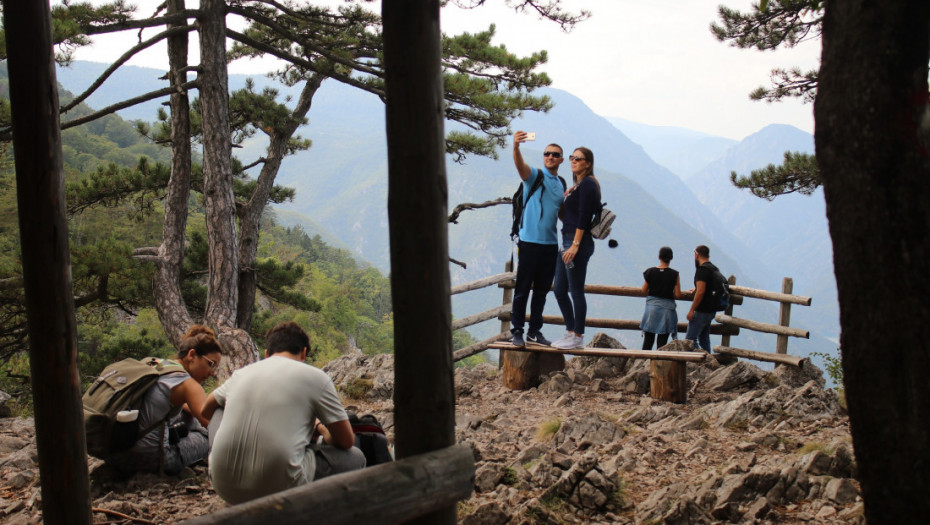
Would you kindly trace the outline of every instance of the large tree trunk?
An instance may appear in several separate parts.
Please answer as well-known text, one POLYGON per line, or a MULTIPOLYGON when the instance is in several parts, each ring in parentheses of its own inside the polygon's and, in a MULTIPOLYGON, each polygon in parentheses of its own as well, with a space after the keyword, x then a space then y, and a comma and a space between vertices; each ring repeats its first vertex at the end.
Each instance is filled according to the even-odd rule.
MULTIPOLYGON (((163 226, 163 239, 155 259, 156 271, 154 294, 156 307, 162 326, 171 341, 176 347, 189 326, 193 324, 181 293, 181 273, 185 250, 185 238, 191 175, 190 108, 188 93, 179 89, 170 96, 172 157, 171 173, 165 199, 165 214, 163 226)), ((170 85, 177 87, 187 82, 188 48, 188 33, 169 37, 168 42, 170 85)), ((186 0, 169 0, 167 7, 168 14, 184 10, 186 0)))
POLYGON ((49 524, 92 524, 85 442, 82 419, 80 382, 77 367, 77 332, 74 310, 64 189, 58 95, 53 54, 49 3, 3 1, 3 13, 10 84, 9 91, 12 119, 23 277, 28 321, 30 365, 35 413, 36 440, 39 459, 43 520, 49 524))
POLYGON ((267 205, 274 182, 283 159, 287 154, 287 147, 291 139, 311 108, 312 99, 325 77, 315 73, 305 82, 296 106, 291 114, 288 124, 272 132, 266 158, 249 202, 240 210, 239 259, 240 276, 236 326, 248 332, 251 328, 257 284, 257 277, 254 266, 256 260, 262 213, 267 205))
POLYGON ((204 174, 204 190, 209 269, 207 298, 204 321, 216 331, 227 354, 218 373, 222 380, 237 369, 258 359, 257 349, 246 332, 236 328, 239 268, 236 215, 231 164, 231 141, 228 108, 228 81, 225 52, 225 3, 221 0, 202 0, 201 6, 202 11, 200 37, 201 58, 200 79, 201 109, 203 125, 204 174))
MULTIPOLYGON (((454 445, 454 398, 452 364, 450 279, 448 270, 447 187, 444 162, 443 97, 440 56, 439 0, 397 0, 382 3, 385 73, 389 181, 388 210, 390 239, 392 298, 395 315, 395 424, 397 457, 407 457, 454 445)), ((411 521, 417 523, 456 523, 455 505, 411 521)))
POLYGON ((926 271, 930 255, 930 111, 928 100, 927 66, 930 59, 930 3, 925 0, 848 1, 835 0, 826 3, 823 38, 824 45, 815 112, 817 157, 821 169, 833 247, 840 307, 844 380, 868 523, 914 523, 930 515, 930 410, 930 346, 921 330, 930 320, 930 274, 926 271))

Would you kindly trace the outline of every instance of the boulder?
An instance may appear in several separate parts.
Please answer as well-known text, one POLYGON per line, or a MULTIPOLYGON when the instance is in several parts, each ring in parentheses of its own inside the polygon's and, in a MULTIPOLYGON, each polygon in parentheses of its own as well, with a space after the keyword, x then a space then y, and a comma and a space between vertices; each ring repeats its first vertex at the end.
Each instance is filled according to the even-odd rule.
POLYGON ((754 365, 741 360, 734 365, 721 368, 709 375, 704 381, 704 387, 709 390, 722 392, 740 389, 752 388, 758 384, 765 375, 763 371, 754 365))
POLYGON ((844 505, 855 502, 859 495, 859 491, 853 481, 847 478, 832 478, 827 484, 823 492, 823 497, 831 501, 840 505, 844 505))
POLYGON ((0 389, 0 418, 4 418, 12 416, 12 411, 9 405, 9 401, 11 400, 12 396, 5 392, 0 389))
POLYGON ((615 421, 603 421, 599 416, 588 416, 571 418, 563 422, 555 436, 555 443, 558 447, 569 449, 594 445, 603 445, 621 440, 627 434, 615 421))
POLYGON ((650 365, 648 360, 636 360, 632 363, 624 376, 619 380, 618 387, 621 391, 637 394, 645 395, 650 393, 650 365))
POLYGON ((327 373, 339 390, 350 398, 374 400, 388 400, 392 398, 394 385, 394 354, 378 354, 371 356, 358 352, 352 352, 333 360, 323 367, 323 371, 327 373))
POLYGON ((508 521, 509 517, 506 513, 496 501, 491 501, 481 505, 472 512, 463 518, 461 522, 464 525, 481 525, 493 523, 504 523, 508 521))
POLYGON ((804 364, 803 368, 788 365, 776 366, 773 375, 779 379, 779 383, 795 388, 800 387, 812 380, 822 389, 826 383, 822 370, 809 361, 804 364))

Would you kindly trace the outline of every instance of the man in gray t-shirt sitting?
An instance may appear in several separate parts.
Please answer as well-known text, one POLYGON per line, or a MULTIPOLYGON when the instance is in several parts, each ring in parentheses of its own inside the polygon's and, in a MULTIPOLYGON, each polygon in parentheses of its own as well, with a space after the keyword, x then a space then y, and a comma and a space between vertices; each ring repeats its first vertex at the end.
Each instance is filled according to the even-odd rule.
POLYGON ((325 373, 305 362, 309 344, 308 336, 296 323, 286 322, 273 327, 266 335, 266 358, 236 371, 229 379, 208 396, 203 413, 209 419, 216 411, 216 419, 211 421, 212 447, 209 458, 209 469, 215 491, 228 503, 240 503, 310 482, 329 475, 364 468, 364 454, 353 446, 354 434, 332 381, 325 373), (310 443, 315 429, 323 436, 323 444, 310 443))

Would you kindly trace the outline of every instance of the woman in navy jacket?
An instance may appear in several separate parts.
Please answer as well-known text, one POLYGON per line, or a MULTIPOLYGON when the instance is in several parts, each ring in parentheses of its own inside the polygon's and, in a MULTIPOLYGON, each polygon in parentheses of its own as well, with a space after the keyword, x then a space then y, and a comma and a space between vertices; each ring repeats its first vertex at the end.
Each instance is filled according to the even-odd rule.
POLYGON ((562 222, 562 249, 554 280, 554 293, 563 316, 567 332, 562 338, 552 344, 555 348, 568 349, 583 348, 585 323, 587 307, 584 290, 588 262, 594 251, 594 242, 590 231, 592 218, 601 195, 599 183, 594 176, 594 153, 586 147, 577 147, 569 158, 572 172, 574 176, 574 185, 565 192, 565 197, 560 215, 562 222))

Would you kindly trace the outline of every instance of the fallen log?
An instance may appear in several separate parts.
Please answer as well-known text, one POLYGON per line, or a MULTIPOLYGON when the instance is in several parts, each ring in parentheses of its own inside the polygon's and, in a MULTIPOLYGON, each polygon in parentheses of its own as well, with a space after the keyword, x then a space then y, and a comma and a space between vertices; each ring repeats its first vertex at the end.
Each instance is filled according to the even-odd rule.
POLYGON ((802 368, 809 362, 809 358, 803 358, 799 356, 784 354, 761 352, 718 345, 713 347, 713 351, 717 353, 761 361, 792 365, 797 367, 802 368))
POLYGON ((238 525, 280 525, 303 524, 309 521, 331 525, 367 523, 401 523, 451 505, 470 496, 473 488, 475 467, 473 452, 469 446, 461 444, 447 448, 352 472, 332 476, 252 501, 225 508, 214 513, 182 522, 187 525, 234 523, 238 525))

